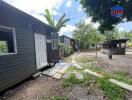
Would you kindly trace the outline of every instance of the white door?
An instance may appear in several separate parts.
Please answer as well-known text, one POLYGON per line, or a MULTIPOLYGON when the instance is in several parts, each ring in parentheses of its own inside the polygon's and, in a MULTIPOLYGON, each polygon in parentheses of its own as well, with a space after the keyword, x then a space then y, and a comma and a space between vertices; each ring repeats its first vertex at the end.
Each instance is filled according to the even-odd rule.
POLYGON ((47 56, 46 43, 46 39, 45 35, 41 34, 39 34, 35 33, 35 43, 36 53, 36 57, 37 69, 39 69, 45 67, 47 64, 47 56))

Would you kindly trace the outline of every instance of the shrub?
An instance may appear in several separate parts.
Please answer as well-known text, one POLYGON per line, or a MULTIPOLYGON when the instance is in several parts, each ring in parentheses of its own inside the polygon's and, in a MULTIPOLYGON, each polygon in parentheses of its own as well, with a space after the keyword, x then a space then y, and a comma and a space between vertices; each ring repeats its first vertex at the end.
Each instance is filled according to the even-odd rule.
POLYGON ((69 55, 73 53, 73 49, 72 46, 69 45, 64 48, 65 50, 66 55, 69 55))
POLYGON ((132 47, 132 42, 131 44, 130 42, 126 44, 126 47, 132 47))

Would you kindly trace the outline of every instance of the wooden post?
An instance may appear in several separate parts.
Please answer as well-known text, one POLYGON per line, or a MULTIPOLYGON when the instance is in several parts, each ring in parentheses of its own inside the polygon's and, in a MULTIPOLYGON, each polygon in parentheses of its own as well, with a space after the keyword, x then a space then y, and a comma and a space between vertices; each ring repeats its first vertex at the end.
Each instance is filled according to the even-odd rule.
POLYGON ((122 54, 121 49, 121 41, 119 44, 119 55, 121 55, 122 54))
POLYGON ((96 59, 98 55, 97 54, 97 43, 95 44, 96 48, 95 46, 96 54, 96 59))

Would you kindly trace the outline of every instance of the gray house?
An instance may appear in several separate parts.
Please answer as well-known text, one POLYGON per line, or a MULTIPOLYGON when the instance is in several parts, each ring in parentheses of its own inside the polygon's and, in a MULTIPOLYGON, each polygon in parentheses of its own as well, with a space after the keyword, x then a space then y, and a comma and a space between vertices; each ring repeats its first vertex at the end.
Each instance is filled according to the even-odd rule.
POLYGON ((63 43, 63 45, 60 49, 61 54, 60 55, 65 57, 69 55, 67 51, 67 47, 70 46, 71 46, 71 38, 65 35, 61 35, 63 36, 59 36, 59 40, 62 45, 63 43))
MULTIPOLYGON (((66 48, 69 46, 71 46, 72 50, 70 54, 74 53, 72 52, 77 52, 79 50, 79 46, 80 42, 77 40, 69 37, 65 35, 61 35, 63 36, 59 36, 59 40, 62 45, 63 43, 63 49, 61 46, 61 51, 59 52, 62 52, 64 56, 68 56, 69 54, 67 52, 66 48)), ((69 49, 69 48, 68 47, 68 49, 69 49)))
POLYGON ((61 35, 63 36, 59 36, 60 43, 63 43, 65 47, 66 46, 71 45, 71 38, 65 35, 61 35))
MULTIPOLYGON (((50 63, 51 59, 47 58, 53 54, 52 53, 59 52, 57 51, 58 47, 54 48, 54 51, 51 47, 52 43, 50 45, 47 41, 51 39, 52 36, 52 41, 56 41, 55 40, 59 38, 55 30, 42 22, 31 16, 25 13, 6 3, 1 0, 0 3, 0 51, 0 92, 17 83, 29 77, 40 69, 46 66, 50 63), (51 53, 49 56, 47 53, 48 50, 48 53, 51 53), (49 34, 51 34, 52 32, 53 36, 49 35, 49 34)), ((53 47, 54 45, 58 45, 53 42, 53 47)), ((57 59, 56 57, 54 61, 58 60, 57 59)), ((54 57, 52 57, 53 61, 54 57)))

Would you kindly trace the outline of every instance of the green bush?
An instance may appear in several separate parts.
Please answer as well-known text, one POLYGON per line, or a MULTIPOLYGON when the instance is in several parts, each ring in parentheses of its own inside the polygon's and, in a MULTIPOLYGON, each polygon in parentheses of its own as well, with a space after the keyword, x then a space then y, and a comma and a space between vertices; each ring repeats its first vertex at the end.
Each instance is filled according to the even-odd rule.
POLYGON ((0 41, 0 53, 7 53, 8 49, 7 51, 7 45, 5 41, 0 41))
POLYGON ((126 44, 126 47, 132 47, 132 42, 131 44, 130 42, 126 44))
POLYGON ((66 55, 69 55, 73 53, 73 49, 72 46, 69 45, 64 48, 65 50, 66 55))

